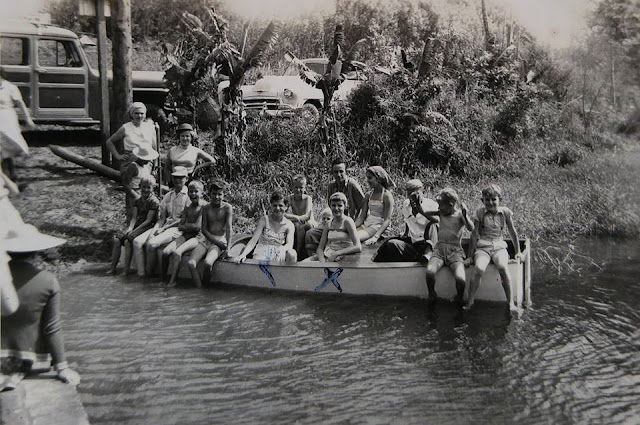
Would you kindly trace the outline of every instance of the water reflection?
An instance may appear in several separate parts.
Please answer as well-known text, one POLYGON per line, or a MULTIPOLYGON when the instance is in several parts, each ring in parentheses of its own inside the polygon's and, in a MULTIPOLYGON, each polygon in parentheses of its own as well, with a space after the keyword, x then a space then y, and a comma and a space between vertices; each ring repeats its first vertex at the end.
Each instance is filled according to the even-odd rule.
POLYGON ((583 247, 599 254, 604 269, 580 276, 557 277, 536 269, 533 291, 534 306, 517 321, 510 321, 503 305, 480 303, 467 314, 443 302, 430 312, 422 301, 340 296, 312 296, 223 287, 200 290, 181 288, 166 290, 156 283, 141 284, 134 279, 106 278, 91 274, 73 275, 63 280, 65 327, 69 356, 84 376, 79 392, 94 424, 146 423, 161 424, 242 423, 514 423, 629 423, 640 414, 639 313, 635 307, 640 300, 637 276, 640 269, 638 245, 609 245, 603 251, 599 245, 583 247))

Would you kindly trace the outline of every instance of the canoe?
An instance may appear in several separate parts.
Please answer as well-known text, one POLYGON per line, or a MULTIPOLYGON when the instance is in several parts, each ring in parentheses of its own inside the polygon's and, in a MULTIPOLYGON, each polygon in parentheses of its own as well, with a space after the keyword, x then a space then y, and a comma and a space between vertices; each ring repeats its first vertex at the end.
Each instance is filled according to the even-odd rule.
MULTIPOLYGON (((328 294, 344 294, 427 298, 428 292, 425 281, 425 266, 417 262, 374 263, 369 260, 337 263, 302 262, 291 265, 282 265, 262 263, 248 258, 243 264, 236 264, 229 260, 223 260, 216 263, 212 276, 212 282, 240 286, 264 288, 275 291, 292 291, 328 294)), ((531 275, 530 242, 527 238, 520 241, 524 261, 519 261, 511 258, 508 266, 512 281, 512 291, 516 304, 520 306, 530 305, 531 301, 530 293, 531 275)), ((502 302, 506 301, 499 273, 491 263, 482 279, 475 299, 489 301, 502 302)), ((440 298, 452 300, 456 294, 454 277, 448 268, 442 268, 436 276, 436 292, 440 298)), ((189 273, 183 266, 179 275, 188 279, 189 273)), ((468 290, 471 268, 467 267, 467 282, 465 297, 468 290)), ((231 255, 240 251, 241 246, 233 246, 230 251, 231 255)), ((511 257, 514 249, 508 241, 511 257)))

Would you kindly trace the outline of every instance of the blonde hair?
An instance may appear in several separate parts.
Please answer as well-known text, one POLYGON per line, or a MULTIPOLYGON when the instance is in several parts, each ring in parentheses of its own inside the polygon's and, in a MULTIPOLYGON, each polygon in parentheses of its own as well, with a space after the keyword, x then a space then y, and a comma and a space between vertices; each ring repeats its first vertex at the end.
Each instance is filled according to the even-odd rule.
POLYGON ((502 191, 500 187, 496 184, 491 184, 482 189, 482 198, 484 199, 495 196, 501 199, 502 197, 502 191))
POLYGON ((331 201, 338 200, 342 201, 345 205, 346 208, 348 205, 348 200, 345 194, 341 192, 334 192, 329 198, 329 203, 331 203, 331 201))
POLYGON ((140 102, 133 102, 130 106, 128 110, 128 116, 132 118, 135 111, 139 109, 143 110, 146 116, 147 110, 146 106, 144 103, 140 102))
POLYGON ((454 189, 450 188, 445 188, 440 191, 436 198, 437 203, 438 202, 450 202, 454 204, 454 205, 458 203, 459 201, 459 197, 457 193, 454 189))
POLYGON ((156 186, 156 180, 154 176, 145 176, 140 179, 139 186, 141 186, 146 183, 150 185, 152 188, 156 186))
POLYGON ((188 188, 195 187, 202 191, 204 190, 204 186, 202 182, 198 180, 193 180, 188 184, 188 188))
POLYGON ((332 210, 328 207, 327 207, 323 209, 320 214, 320 217, 328 216, 332 216, 333 215, 332 210))
POLYGON ((302 183, 307 184, 307 179, 304 175, 300 174, 296 174, 298 175, 293 176, 291 183, 302 183))

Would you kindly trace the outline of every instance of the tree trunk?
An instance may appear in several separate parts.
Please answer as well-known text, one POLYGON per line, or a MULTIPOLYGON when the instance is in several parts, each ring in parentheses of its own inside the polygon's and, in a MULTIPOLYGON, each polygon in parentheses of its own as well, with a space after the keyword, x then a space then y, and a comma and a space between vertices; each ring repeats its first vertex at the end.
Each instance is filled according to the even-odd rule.
POLYGON ((426 37, 425 41, 420 62, 418 74, 418 79, 421 80, 427 77, 431 72, 431 65, 429 60, 432 56, 431 53, 431 49, 432 39, 426 37))
POLYGON ((485 0, 481 0, 481 10, 483 29, 484 33, 485 49, 487 51, 492 51, 493 41, 489 28, 488 20, 486 10, 485 0))
POLYGON ((111 127, 112 131, 117 131, 128 118, 126 113, 132 101, 132 80, 131 69, 132 49, 131 26, 131 0, 114 0, 111 2, 112 12, 112 69, 113 73, 111 119, 111 127))
POLYGON ((120 172, 102 164, 94 159, 88 158, 56 145, 48 145, 51 151, 58 156, 66 160, 79 165, 96 172, 101 175, 117 182, 121 180, 120 172))

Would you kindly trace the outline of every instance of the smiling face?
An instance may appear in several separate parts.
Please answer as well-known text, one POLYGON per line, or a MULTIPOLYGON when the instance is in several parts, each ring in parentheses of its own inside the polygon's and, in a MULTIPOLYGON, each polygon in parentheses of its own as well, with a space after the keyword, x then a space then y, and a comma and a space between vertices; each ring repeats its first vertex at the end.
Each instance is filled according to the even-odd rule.
POLYGON ((341 184, 345 182, 347 177, 346 172, 346 164, 342 163, 338 164, 333 165, 332 170, 332 174, 336 182, 341 184))
POLYGON ((486 210, 492 213, 496 213, 498 208, 500 204, 500 198, 499 196, 495 194, 490 194, 492 195, 486 195, 482 197, 482 201, 486 210))
POLYGON ((142 181, 140 184, 140 191, 142 198, 148 198, 152 192, 152 186, 150 182, 146 181, 142 181))
POLYGON ((219 207, 224 197, 224 193, 222 189, 217 188, 213 188, 210 192, 210 201, 211 205, 215 207, 219 207))
POLYGON ((304 193, 305 194, 306 192, 306 182, 302 181, 295 181, 292 188, 293 194, 296 199, 301 199, 304 193))
POLYGON ((271 213, 274 218, 278 219, 282 219, 287 208, 287 207, 284 200, 274 200, 270 205, 271 209, 271 213))
POLYGON ((335 217, 340 217, 344 215, 344 213, 346 206, 343 200, 339 199, 332 199, 330 203, 330 207, 333 215, 335 217))
POLYGON ((327 228, 330 224, 333 217, 332 212, 325 212, 327 213, 323 213, 321 217, 321 225, 323 228, 327 228))
POLYGON ((190 131, 183 131, 179 133, 179 143, 182 148, 187 148, 191 143, 191 139, 192 139, 190 131))
POLYGON ((190 185, 188 188, 188 195, 190 199, 192 202, 196 202, 200 199, 202 198, 202 192, 201 188, 196 185, 190 185))

